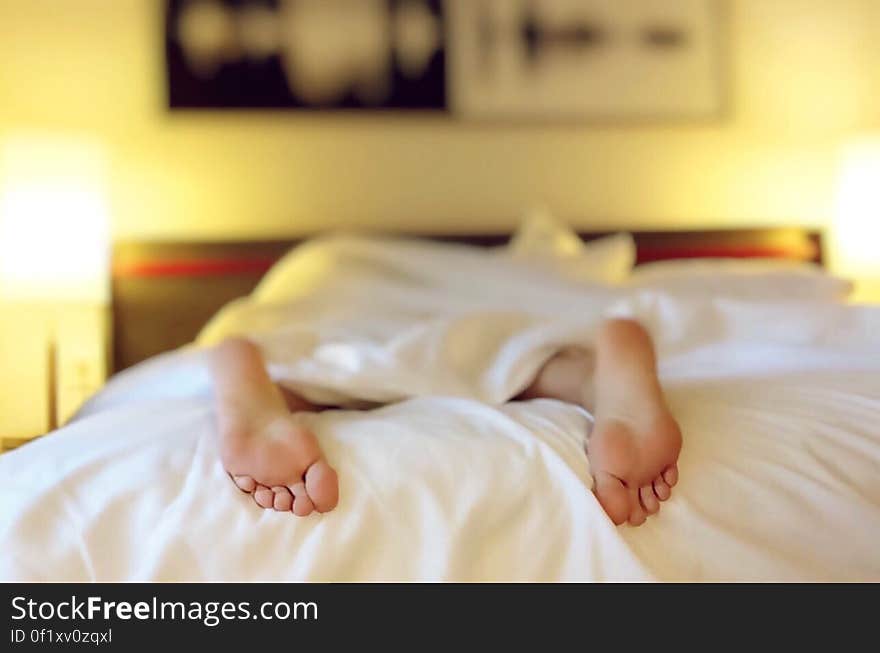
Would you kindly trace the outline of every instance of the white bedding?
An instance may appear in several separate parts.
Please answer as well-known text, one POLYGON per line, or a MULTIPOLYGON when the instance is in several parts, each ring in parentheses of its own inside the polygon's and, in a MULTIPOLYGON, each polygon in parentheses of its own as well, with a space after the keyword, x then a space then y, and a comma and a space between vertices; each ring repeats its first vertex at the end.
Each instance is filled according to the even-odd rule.
POLYGON ((192 347, 160 357, 116 378, 70 426, 0 458, 0 580, 880 580, 880 310, 823 302, 757 302, 618 290, 559 281, 485 255, 413 245, 344 241, 302 250, 269 277, 252 298, 225 309, 203 334, 203 345, 233 332, 245 332, 265 346, 273 376, 319 399, 402 401, 370 412, 336 411, 307 416, 341 481, 341 503, 332 513, 301 518, 260 510, 228 480, 218 460, 204 350, 192 347), (591 419, 582 409, 548 400, 503 404, 560 343, 586 341, 601 315, 635 315, 647 324, 658 343, 663 381, 685 437, 679 486, 659 514, 639 529, 613 527, 590 492, 589 466, 582 447, 591 419))

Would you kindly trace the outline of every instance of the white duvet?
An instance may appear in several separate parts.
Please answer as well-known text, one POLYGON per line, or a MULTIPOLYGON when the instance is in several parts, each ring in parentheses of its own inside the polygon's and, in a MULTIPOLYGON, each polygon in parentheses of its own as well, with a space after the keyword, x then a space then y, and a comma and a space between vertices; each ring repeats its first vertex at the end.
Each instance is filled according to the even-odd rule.
POLYGON ((230 483, 219 462, 204 348, 192 347, 156 358, 114 379, 72 425, 0 458, 0 578, 7 580, 463 580, 880 580, 880 310, 825 302, 755 302, 573 284, 495 253, 343 239, 302 247, 275 269, 251 297, 228 307, 204 330, 202 345, 232 333, 245 333, 263 345, 273 377, 319 401, 396 403, 370 411, 342 410, 306 416, 340 475, 341 500, 335 511, 302 519, 259 509, 230 483), (507 403, 554 350, 565 343, 587 343, 599 318, 611 314, 636 316, 647 324, 659 346, 662 380, 685 437, 679 486, 658 515, 639 528, 613 527, 592 495, 588 461, 582 448, 592 420, 584 410, 552 400, 507 403))

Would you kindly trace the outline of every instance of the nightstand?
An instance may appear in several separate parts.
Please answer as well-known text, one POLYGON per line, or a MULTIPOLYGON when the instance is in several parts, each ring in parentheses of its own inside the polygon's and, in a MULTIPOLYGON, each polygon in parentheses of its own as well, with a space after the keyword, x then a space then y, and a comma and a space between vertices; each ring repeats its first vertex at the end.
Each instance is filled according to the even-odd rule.
POLYGON ((98 390, 106 380, 109 356, 109 308, 104 305, 18 302, 0 304, 0 437, 4 450, 44 434, 67 422, 88 398, 98 390))

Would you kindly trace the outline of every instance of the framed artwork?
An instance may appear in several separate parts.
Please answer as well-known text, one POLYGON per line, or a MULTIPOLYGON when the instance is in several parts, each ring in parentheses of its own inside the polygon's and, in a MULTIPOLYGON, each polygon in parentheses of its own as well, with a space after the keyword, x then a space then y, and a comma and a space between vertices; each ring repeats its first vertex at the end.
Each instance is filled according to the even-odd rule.
POLYGON ((255 109, 315 111, 434 111, 465 119, 488 120, 579 120, 633 118, 706 118, 721 113, 723 96, 722 36, 723 0, 166 0, 165 45, 169 107, 174 110, 255 109))

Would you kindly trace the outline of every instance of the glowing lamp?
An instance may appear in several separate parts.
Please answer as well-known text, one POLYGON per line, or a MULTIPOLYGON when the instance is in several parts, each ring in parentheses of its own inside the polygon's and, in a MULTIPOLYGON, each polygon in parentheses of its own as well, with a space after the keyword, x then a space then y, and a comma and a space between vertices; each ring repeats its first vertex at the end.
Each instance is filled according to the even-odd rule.
POLYGON ((103 154, 98 147, 88 143, 32 137, 2 140, 2 166, 0 170, 0 298, 20 300, 62 300, 66 302, 106 303, 108 296, 109 239, 108 214, 104 194, 103 154))
POLYGON ((856 282, 855 300, 880 300, 880 139, 872 141, 865 141, 849 147, 844 152, 838 184, 835 213, 830 236, 829 259, 831 270, 856 282))
POLYGON ((43 433, 66 421, 103 382, 108 356, 109 252, 108 215, 104 194, 104 170, 102 149, 90 143, 40 136, 0 139, 0 308, 4 309, 0 342, 0 411, 4 433, 26 437, 43 433))

